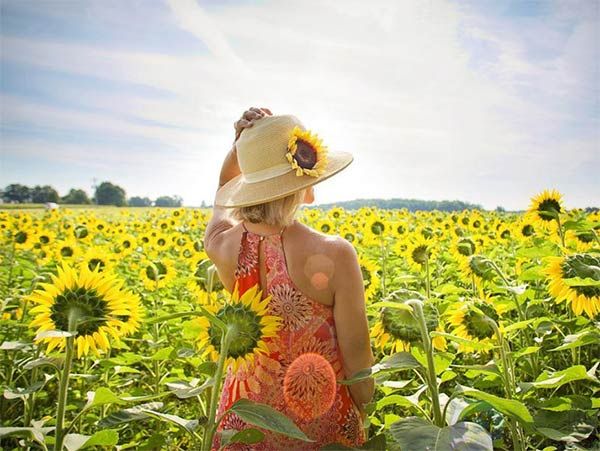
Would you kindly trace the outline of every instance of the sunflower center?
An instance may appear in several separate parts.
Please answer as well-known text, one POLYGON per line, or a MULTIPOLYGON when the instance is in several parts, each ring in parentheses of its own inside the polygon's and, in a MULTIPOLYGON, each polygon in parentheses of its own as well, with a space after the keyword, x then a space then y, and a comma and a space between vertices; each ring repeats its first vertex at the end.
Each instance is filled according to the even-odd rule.
POLYGON ((167 272, 167 268, 161 261, 156 261, 152 264, 147 266, 146 269, 146 275, 149 279, 153 281, 157 281, 161 278, 165 276, 167 272))
POLYGON ((528 237, 534 234, 534 227, 530 224, 526 224, 522 229, 521 231, 522 235, 528 237))
POLYGON ((58 330, 69 331, 69 317, 72 312, 76 313, 78 319, 77 328, 78 335, 90 335, 97 331, 100 327, 106 323, 106 317, 108 310, 108 303, 93 289, 87 289, 83 287, 79 287, 71 290, 67 290, 55 297, 51 310, 51 318, 58 330))
POLYGON ((19 244, 22 244, 26 242, 27 240, 27 233, 22 231, 20 231, 15 234, 15 242, 19 244))
POLYGON ((559 202, 555 199, 549 198, 551 199, 546 199, 541 202, 538 207, 538 211, 540 214, 540 218, 545 221, 550 221, 554 219, 554 215, 561 212, 561 207, 559 202))
POLYGON ((49 237, 45 235, 41 235, 40 237, 39 235, 39 241, 43 244, 48 244, 50 242, 50 238, 49 237))
MULTIPOLYGON (((234 359, 238 357, 243 357, 254 352, 262 335, 260 317, 251 308, 240 303, 226 305, 220 309, 216 316, 227 324, 234 326, 237 332, 236 336, 231 343, 228 352, 228 356, 234 359)), ((221 332, 212 326, 209 329, 210 341, 216 350, 220 351, 221 332)))
POLYGON ((471 239, 467 238, 463 238, 459 240, 457 248, 459 253, 464 256, 470 256, 474 254, 476 249, 476 245, 475 244, 471 239))
POLYGON ((88 268, 92 271, 93 271, 97 268, 101 271, 105 268, 105 263, 102 259, 98 258, 93 258, 88 261, 88 268))
POLYGON ((372 278, 371 275, 370 271, 369 271, 364 267, 361 265, 360 267, 363 279, 366 287, 370 286, 372 278))
POLYGON ((429 258, 431 254, 429 250, 427 245, 418 245, 412 252, 411 256, 412 256, 413 261, 419 264, 424 265, 429 258))
MULTIPOLYGON (((561 265, 563 277, 565 279, 577 277, 582 278, 589 278, 600 282, 600 257, 597 257, 590 254, 574 254, 566 257, 561 265)), ((583 295, 588 298, 596 297, 600 296, 600 287, 596 286, 571 286, 572 289, 576 291, 578 295, 583 295)))
POLYGON ((591 243, 594 239, 594 234, 590 232, 586 231, 582 231, 584 232, 577 232, 575 236, 576 236, 577 240, 585 244, 587 244, 591 243))
MULTIPOLYGON (((381 321, 384 331, 396 339, 411 343, 421 341, 421 332, 417 321, 408 310, 389 308, 387 307, 382 309, 381 316, 381 321)), ((428 330, 435 330, 438 325, 438 316, 437 311, 433 305, 426 303, 422 306, 428 330)))
POLYGON ((69 257, 73 256, 74 251, 73 250, 71 247, 67 246, 60 248, 60 253, 62 257, 69 257))
POLYGON ((465 313, 463 322, 469 334, 470 335, 480 340, 487 338, 491 338, 493 336, 494 332, 492 328, 486 320, 485 315, 497 322, 498 316, 492 307, 483 303, 478 303, 476 307, 480 310, 474 309, 467 309, 465 313))
POLYGON ((473 255, 469 260, 469 266, 471 270, 475 275, 480 278, 489 280, 492 276, 492 268, 484 258, 478 255, 473 255))
POLYGON ((310 144, 305 141, 298 139, 296 142, 296 150, 294 156, 294 158, 299 166, 305 169, 309 169, 313 168, 317 161, 317 155, 315 150, 310 144))
POLYGON ((384 224, 382 222, 378 221, 374 221, 371 225, 371 232, 376 235, 378 235, 382 234, 385 228, 384 224))
POLYGON ((84 226, 77 226, 74 231, 74 233, 75 237, 80 239, 85 238, 88 236, 88 231, 86 227, 84 226))

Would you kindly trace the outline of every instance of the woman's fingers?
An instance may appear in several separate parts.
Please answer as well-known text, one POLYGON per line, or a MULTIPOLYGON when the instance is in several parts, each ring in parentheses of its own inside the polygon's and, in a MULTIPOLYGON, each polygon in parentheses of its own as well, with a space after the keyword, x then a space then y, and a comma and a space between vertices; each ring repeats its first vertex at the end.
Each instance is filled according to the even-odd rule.
POLYGON ((261 110, 268 114, 268 115, 272 115, 272 111, 271 113, 270 109, 262 107, 261 106, 261 110))

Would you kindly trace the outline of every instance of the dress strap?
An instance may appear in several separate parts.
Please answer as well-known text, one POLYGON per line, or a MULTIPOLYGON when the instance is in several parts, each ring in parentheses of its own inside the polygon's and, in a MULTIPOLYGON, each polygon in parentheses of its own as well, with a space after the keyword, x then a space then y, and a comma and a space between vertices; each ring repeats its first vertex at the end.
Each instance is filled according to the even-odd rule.
POLYGON ((265 238, 263 237, 268 237, 276 235, 282 235, 286 227, 285 225, 281 228, 280 232, 273 234, 263 235, 250 231, 247 229, 244 221, 242 221, 242 225, 245 231, 251 234, 259 236, 265 238))

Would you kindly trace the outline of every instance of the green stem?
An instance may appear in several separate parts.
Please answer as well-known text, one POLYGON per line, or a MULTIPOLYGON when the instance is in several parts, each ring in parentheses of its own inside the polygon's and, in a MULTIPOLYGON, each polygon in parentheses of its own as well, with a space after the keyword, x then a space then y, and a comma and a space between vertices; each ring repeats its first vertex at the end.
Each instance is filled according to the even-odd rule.
MULTIPOLYGON (((33 413, 35 405, 35 397, 36 393, 34 391, 29 397, 26 402, 26 412, 24 420, 24 427, 29 427, 33 417, 33 413)), ((38 367, 34 367, 31 372, 30 385, 32 385, 36 382, 38 374, 38 367)), ((39 357, 39 346, 35 352, 34 360, 39 357)))
POLYGON ((439 394, 433 353, 433 349, 422 308, 422 301, 415 299, 411 299, 405 302, 412 307, 413 311, 416 315, 420 327, 422 339, 427 359, 427 373, 428 387, 432 403, 434 422, 438 427, 444 427, 445 423, 442 413, 439 400, 439 394))
POLYGON ((427 299, 430 299, 430 290, 431 292, 430 277, 429 262, 428 258, 425 259, 426 279, 426 295, 427 299))
POLYGON ((218 408, 218 399, 220 391, 221 382, 225 368, 225 362, 227 359, 228 349, 231 341, 235 333, 235 326, 231 325, 228 325, 227 330, 222 333, 221 340, 220 353, 216 371, 214 375, 214 383, 212 389, 209 407, 208 418, 207 424, 205 430, 202 448, 203 451, 210 451, 212 445, 212 441, 218 425, 215 421, 217 406, 218 408))
POLYGON ((384 239, 382 234, 381 233, 380 238, 381 257, 382 265, 382 289, 383 297, 387 296, 386 295, 386 252, 384 244, 384 239))
MULTIPOLYGON (((67 400, 68 385, 74 351, 74 335, 66 337, 66 351, 62 374, 60 378, 59 387, 58 403, 56 424, 55 441, 55 451, 62 451, 65 433, 64 428, 64 419, 67 400)), ((72 333, 76 331, 77 316, 76 312, 70 311, 69 315, 68 326, 69 332, 72 333)))
MULTIPOLYGON (((492 328, 498 340, 500 356, 502 363, 503 381, 506 395, 508 399, 514 399, 514 388, 516 384, 516 381, 514 377, 514 369, 512 360, 506 350, 506 343, 495 321, 486 316, 485 319, 492 328)), ((522 451, 523 449, 524 439, 522 431, 518 423, 513 418, 508 418, 508 424, 513 444, 513 449, 516 451, 522 451)))
POLYGON ((557 212, 556 219, 558 226, 558 230, 561 241, 562 247, 565 248, 566 248, 565 244, 564 235, 562 228, 562 227, 559 214, 557 212))

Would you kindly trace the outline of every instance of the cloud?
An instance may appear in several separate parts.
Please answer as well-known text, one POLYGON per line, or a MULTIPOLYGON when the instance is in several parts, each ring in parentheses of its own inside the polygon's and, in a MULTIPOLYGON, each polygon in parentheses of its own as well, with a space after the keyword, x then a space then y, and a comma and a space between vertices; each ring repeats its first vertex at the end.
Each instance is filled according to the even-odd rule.
MULTIPOLYGON (((550 184, 585 204, 587 190, 598 187, 598 182, 570 183, 584 164, 600 164, 597 103, 598 57, 598 13, 574 15, 570 8, 550 7, 543 17, 516 18, 482 13, 469 4, 382 1, 369 5, 362 2, 269 2, 203 7, 193 0, 169 1, 163 27, 183 30, 185 38, 202 43, 209 51, 165 54, 131 47, 83 43, 77 40, 39 39, 30 37, 2 36, 2 61, 39 66, 64 73, 150 87, 172 95, 164 97, 91 89, 74 84, 60 91, 79 106, 66 107, 4 94, 3 124, 111 135, 118 137, 111 151, 117 159, 124 154, 127 138, 152 143, 152 161, 158 172, 166 160, 181 167, 180 192, 188 204, 212 201, 222 159, 231 143, 234 120, 249 106, 267 106, 277 113, 294 113, 332 148, 353 152, 356 161, 330 181, 317 185, 317 201, 327 202, 362 197, 460 198, 492 207, 525 208, 530 196, 550 184), (509 182, 511 190, 497 190, 509 182), (560 168, 559 177, 548 176, 560 168)), ((135 172, 135 151, 127 162, 135 172)), ((182 47, 192 48, 182 39, 182 47)))

